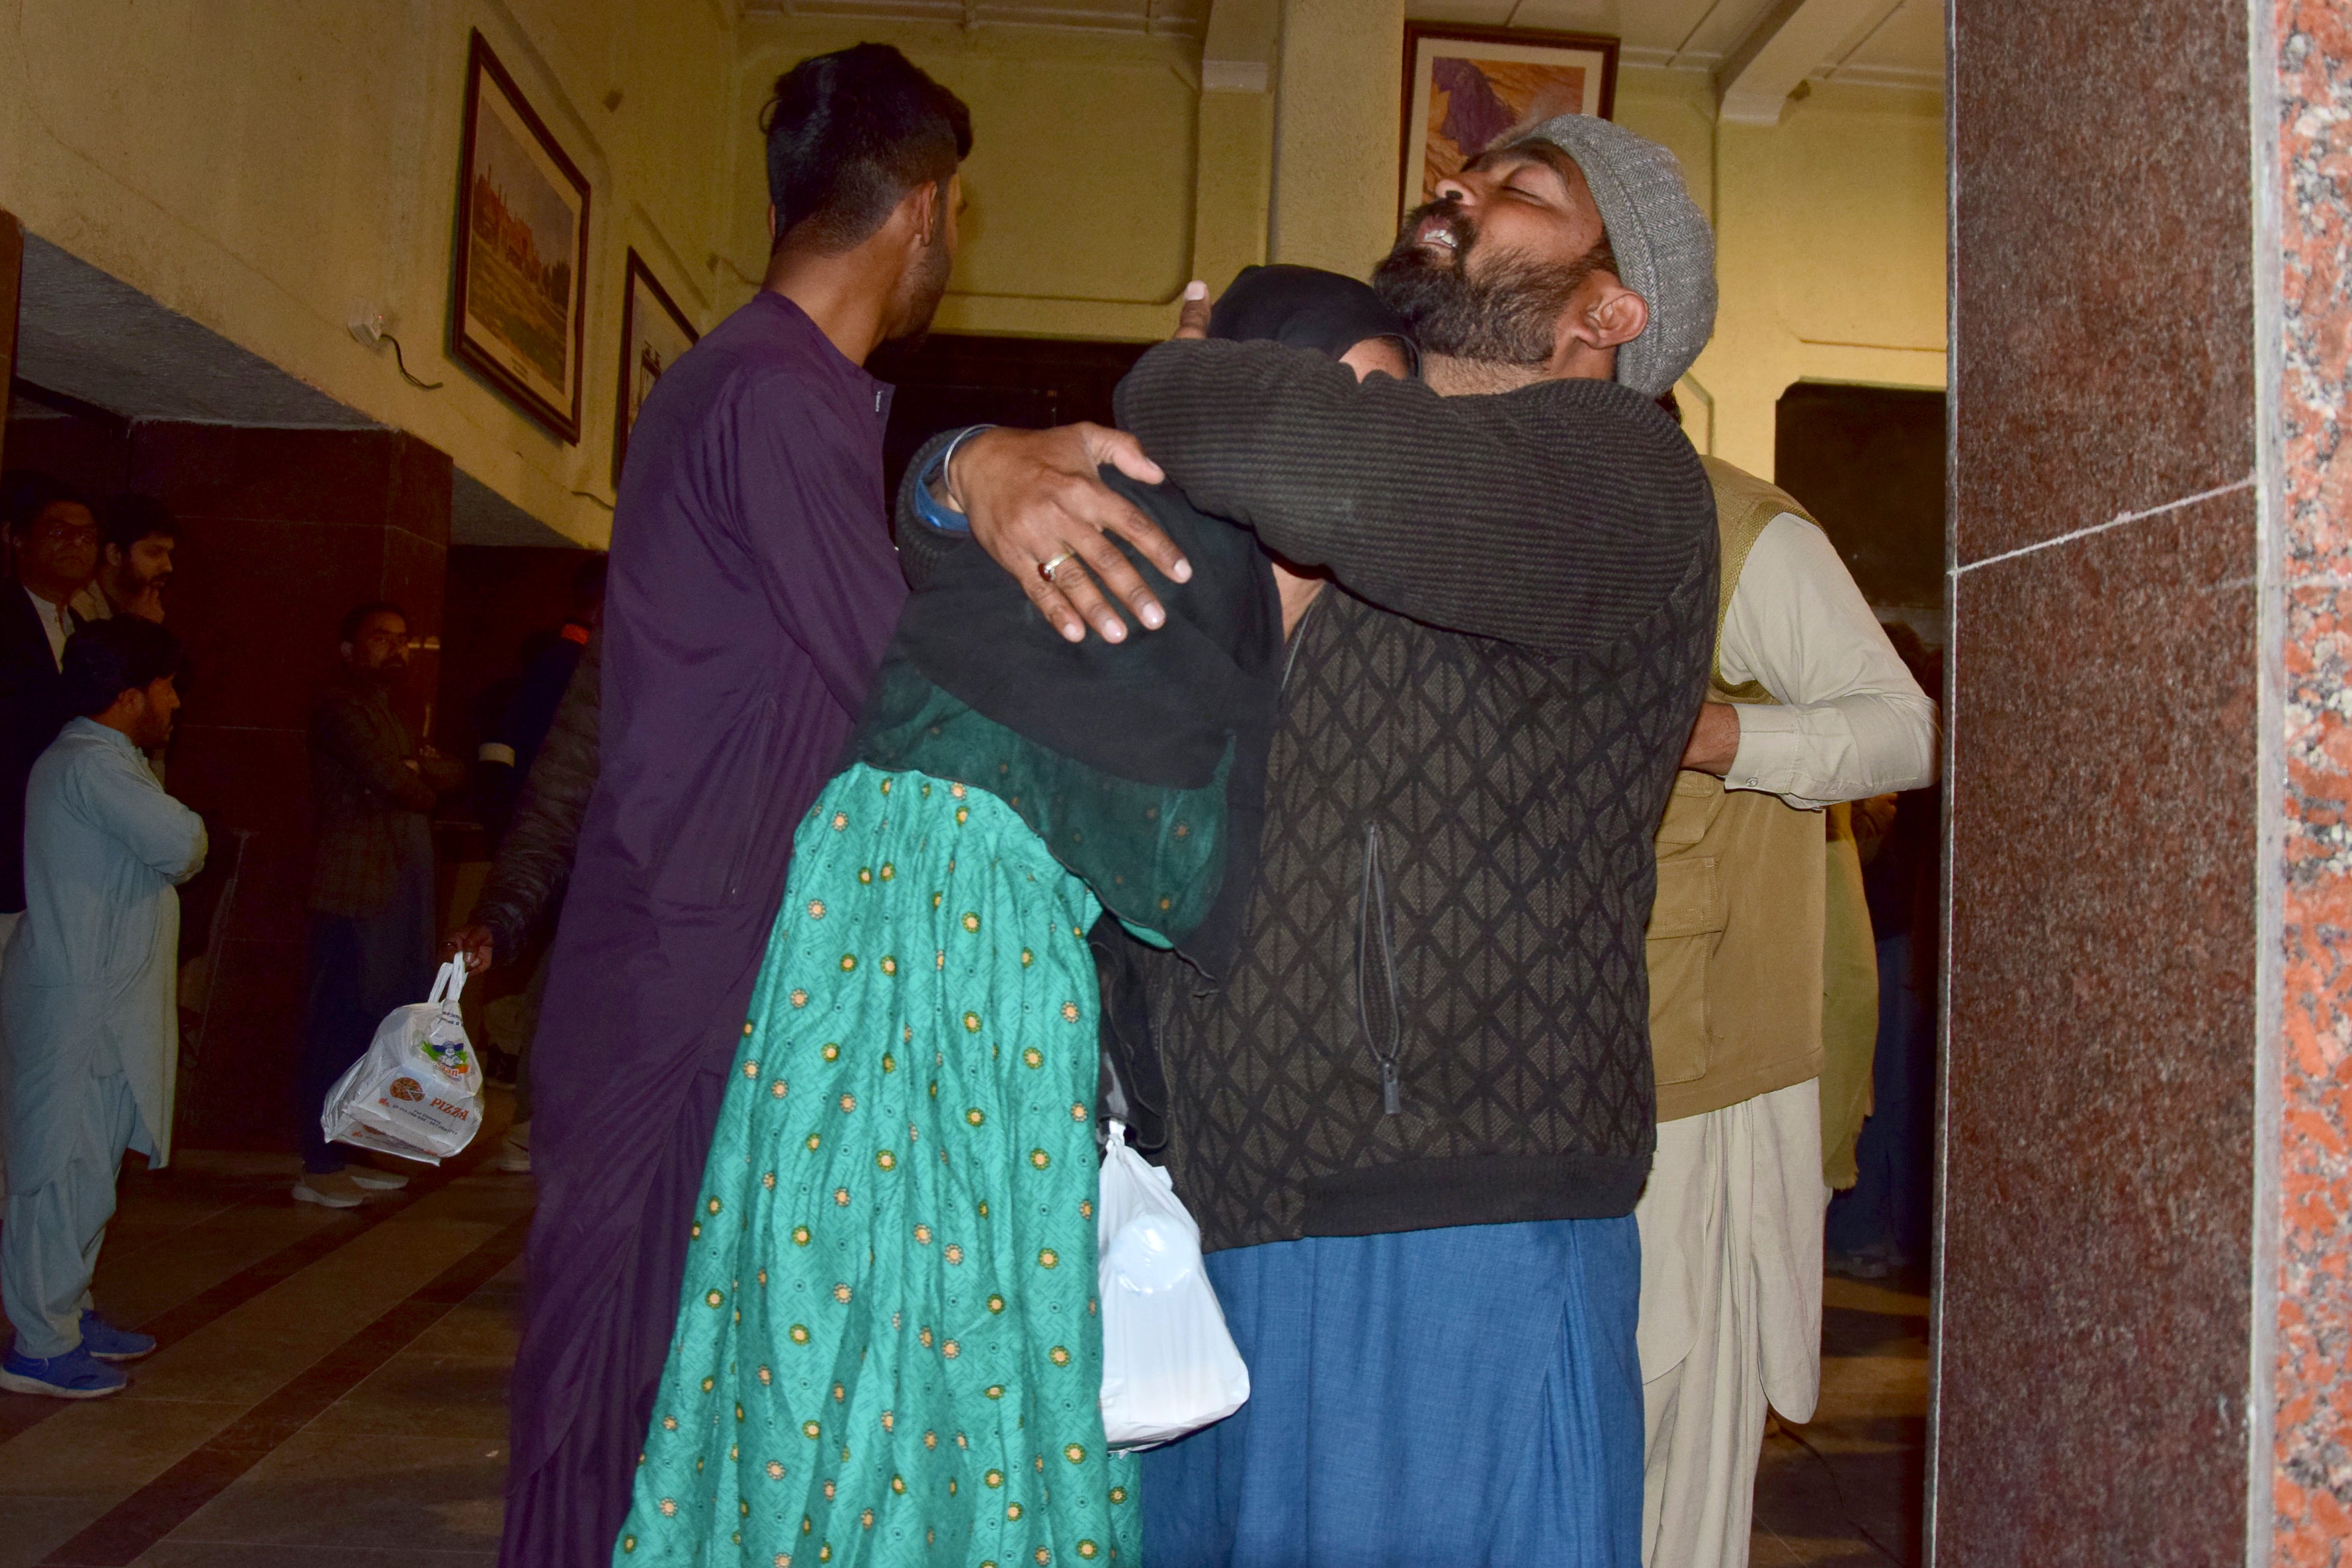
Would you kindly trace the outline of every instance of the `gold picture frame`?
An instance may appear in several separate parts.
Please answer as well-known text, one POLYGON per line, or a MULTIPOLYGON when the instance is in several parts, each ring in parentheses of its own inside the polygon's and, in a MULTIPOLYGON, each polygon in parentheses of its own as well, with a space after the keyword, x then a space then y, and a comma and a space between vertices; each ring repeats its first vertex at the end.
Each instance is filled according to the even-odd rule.
POLYGON ((1612 118, 1619 50, 1615 38, 1575 34, 1410 23, 1406 24, 1399 216, 1427 201, 1436 183, 1511 131, 1559 113, 1578 112, 1612 118))
POLYGON ((612 473, 614 487, 619 488, 628 439, 646 394, 662 373, 698 340, 699 334, 632 246, 627 251, 624 295, 624 309, 612 473))
POLYGON ((580 437, 590 201, 590 183, 557 141, 479 31, 472 33, 464 115, 457 235, 453 253, 452 353, 563 442, 576 444, 580 437))

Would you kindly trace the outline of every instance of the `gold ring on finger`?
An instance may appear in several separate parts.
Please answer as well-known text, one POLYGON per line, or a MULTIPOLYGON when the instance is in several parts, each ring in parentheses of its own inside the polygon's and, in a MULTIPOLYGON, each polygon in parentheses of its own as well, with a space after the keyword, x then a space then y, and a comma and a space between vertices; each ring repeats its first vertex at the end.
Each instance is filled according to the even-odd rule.
POLYGON ((1055 583, 1055 574, 1059 568, 1076 558, 1076 551, 1065 550, 1048 560, 1039 563, 1037 570, 1040 576, 1049 583, 1055 583))

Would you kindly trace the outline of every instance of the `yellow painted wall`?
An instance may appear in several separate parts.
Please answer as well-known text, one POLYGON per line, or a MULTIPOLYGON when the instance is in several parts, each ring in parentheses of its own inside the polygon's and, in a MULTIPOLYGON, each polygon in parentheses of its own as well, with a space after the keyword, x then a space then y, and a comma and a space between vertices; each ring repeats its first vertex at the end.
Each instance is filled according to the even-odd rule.
POLYGON ((636 246, 690 316, 715 319, 710 258, 731 204, 725 178, 736 24, 720 0, 16 0, 0 7, 0 201, 42 236, 385 424, 410 430, 448 452, 458 466, 576 540, 603 542, 610 513, 572 491, 608 497, 625 247, 636 246), (444 354, 467 37, 481 29, 593 185, 582 442, 570 446, 547 434, 444 354), (403 382, 388 351, 362 349, 344 329, 354 298, 385 308, 419 378, 446 384, 426 392, 403 382))
MULTIPOLYGON (((761 16, 745 21, 731 117, 745 131, 736 143, 730 178, 733 204, 724 267, 730 302, 749 297, 767 259, 765 169, 756 122, 778 74, 805 57, 865 41, 890 43, 960 96, 972 111, 975 147, 963 170, 966 204, 958 261, 934 328, 940 331, 1137 340, 1165 336, 1183 284, 1198 273, 1222 281, 1263 255, 1273 116, 1271 92, 1202 89, 1202 40, 1064 29, 761 16)), ((1239 14, 1271 0, 1220 0, 1239 14)))
POLYGON ((1273 227, 1275 259, 1364 276, 1391 249, 1397 225, 1403 0, 1284 0, 1280 82, 1277 97, 1273 227))
MULTIPOLYGON (((1388 247, 1395 219, 1402 0, 1217 0, 1206 41, 1049 29, 757 16, 740 21, 719 0, 0 0, 0 200, 39 235, 362 411, 442 446, 461 467, 574 539, 602 541, 610 515, 575 490, 607 497, 624 248, 644 253, 688 312, 707 326, 750 295, 766 260, 764 163, 754 120, 776 74, 802 57, 864 39, 893 42, 968 99, 975 119, 965 246, 937 324, 940 330, 1141 340, 1163 336, 1188 277, 1223 283, 1265 255, 1363 273, 1388 247), (467 33, 479 26, 594 185, 582 443, 560 444, 444 354, 467 33), (343 329, 354 298, 383 308, 433 393, 414 389, 343 329)), ((1717 336, 1685 388, 1695 439, 1747 467, 1770 472, 1774 401, 1798 379, 1942 385, 1944 196, 1941 105, 1930 95, 1822 87, 1769 130, 1717 125, 1702 75, 1628 69, 1620 79, 1618 118, 1675 148, 1719 230, 1723 304, 1717 336)))
MULTIPOLYGON (((1615 118, 1673 149, 1717 233, 1720 306, 1716 337, 1681 389, 1687 425, 1696 444, 1764 476, 1772 474, 1775 404, 1786 387, 1803 380, 1935 388, 1945 385, 1946 202, 1943 105, 1936 94, 1818 85, 1770 129, 1718 124, 1706 74, 1627 68, 1619 78, 1615 118)), ((1391 242, 1396 208, 1402 27, 1393 0, 1286 0, 1273 225, 1276 257, 1362 273, 1391 242)))
POLYGON ((1706 78, 1696 73, 1627 70, 1620 76, 1616 119, 1673 149, 1717 233, 1720 305, 1716 336, 1680 389, 1688 430, 1701 447, 1763 476, 1772 474, 1775 404, 1788 386, 1805 380, 1923 388, 1946 385, 1946 195, 1943 105, 1935 94, 1824 85, 1790 105, 1777 128, 1717 123, 1706 78))

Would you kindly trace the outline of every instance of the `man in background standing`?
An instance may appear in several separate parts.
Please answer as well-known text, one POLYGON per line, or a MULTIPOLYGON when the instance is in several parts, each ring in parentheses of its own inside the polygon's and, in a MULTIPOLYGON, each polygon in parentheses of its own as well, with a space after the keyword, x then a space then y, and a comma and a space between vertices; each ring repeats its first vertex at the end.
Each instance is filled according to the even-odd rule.
POLYGON ((554 720, 556 710, 585 649, 602 622, 608 570, 607 557, 596 554, 582 563, 575 572, 564 622, 551 634, 540 634, 525 643, 525 657, 500 714, 478 747, 474 783, 478 810, 494 841, 502 837, 514 811, 519 792, 554 720))
POLYGON ((126 1148, 162 1166, 169 1160, 178 1038, 175 988, 179 884, 199 869, 207 847, 202 819, 163 791, 142 754, 163 747, 180 702, 173 685, 182 650, 171 633, 143 619, 128 617, 79 632, 67 646, 63 696, 74 716, 33 768, 26 809, 26 915, 0 987, 0 1106, 5 1106, 10 1190, 0 1234, 0 1292, 16 1337, 0 1367, 0 1388, 78 1400, 117 1393, 128 1380, 114 1365, 153 1352, 152 1337, 119 1329, 92 1309, 89 1288, 126 1148))
POLYGON ((327 1092, 366 1049, 382 1019, 396 1006, 425 999, 435 969, 435 859, 427 814, 440 796, 463 786, 464 766, 423 746, 395 711, 391 697, 408 674, 409 623, 399 607, 381 601, 359 605, 344 617, 339 642, 343 668, 313 707, 309 736, 317 832, 310 894, 309 1013, 299 1086, 304 1170, 292 1189, 294 1199, 337 1208, 356 1207, 369 1191, 396 1190, 406 1177, 347 1162, 323 1136, 320 1120, 327 1092))
POLYGON ((955 247, 959 165, 972 140, 965 106, 889 47, 864 45, 803 61, 780 78, 765 119, 773 247, 762 289, 661 375, 634 427, 618 498, 601 661, 600 766, 551 960, 535 1077, 531 1164, 540 1194, 528 1254, 529 1298, 511 1390, 512 1436, 500 1563, 507 1568, 602 1568, 611 1561, 677 1310, 693 1206, 755 975, 784 883, 794 829, 837 761, 906 594, 884 518, 882 446, 889 392, 861 368, 877 345, 924 330, 945 288, 955 247))
POLYGON ((44 475, 20 471, 0 481, 0 517, 16 579, 14 591, 0 587, 0 947, 4 947, 26 908, 24 883, 24 816, 26 783, 35 761, 57 737, 68 714, 63 706, 61 672, 67 641, 83 622, 70 605, 90 584, 99 561, 99 527, 89 506, 78 491, 44 475))
MULTIPOLYGON (((608 570, 606 558, 599 554, 582 563, 574 577, 570 608, 562 626, 527 659, 506 703, 500 723, 478 749, 474 783, 477 809, 496 846, 502 848, 537 758, 556 720, 557 712, 602 622, 608 570)), ((529 1174, 532 1106, 529 1058, 543 1002, 550 956, 547 946, 536 940, 518 943, 511 931, 500 956, 510 962, 528 956, 531 974, 522 991, 490 1002, 485 1009, 485 1030, 491 1043, 511 1065, 515 1105, 497 1165, 510 1174, 529 1174)), ((478 902, 475 921, 481 922, 480 905, 490 901, 499 883, 496 868, 478 902)), ((536 916, 527 922, 536 932, 546 927, 536 916)))
POLYGON ((1935 772, 1935 708, 1904 666, 1825 534, 1788 494, 1716 458, 1704 458, 1717 509, 1722 568, 1710 685, 1657 836, 1658 889, 1648 932, 1649 1017, 1660 1119, 1655 1156, 1635 1215, 1643 1241, 1639 1336, 1646 1424, 1643 1563, 1649 1568, 1742 1568, 1748 1561, 1754 1487, 1768 1405, 1794 1423, 1810 1419, 1819 1393, 1825 1145, 1847 1145, 1857 1101, 1863 1060, 1824 1050, 1826 1011, 1843 1003, 1848 967, 1832 936, 1867 925, 1841 821, 1845 800, 1927 784, 1935 772))
POLYGON ((170 510, 153 497, 124 492, 100 503, 96 511, 100 538, 100 556, 95 579, 73 601, 73 609, 89 622, 129 614, 160 623, 164 618, 163 593, 173 573, 177 524, 170 510))

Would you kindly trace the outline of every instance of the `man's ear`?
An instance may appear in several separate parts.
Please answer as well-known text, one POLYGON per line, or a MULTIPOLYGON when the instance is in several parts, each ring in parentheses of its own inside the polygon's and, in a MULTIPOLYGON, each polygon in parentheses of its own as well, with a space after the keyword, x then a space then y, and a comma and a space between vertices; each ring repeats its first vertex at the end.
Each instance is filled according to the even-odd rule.
POLYGON ((1605 273, 1598 276, 1601 287, 1587 303, 1576 310, 1570 325, 1570 333, 1596 349, 1613 350, 1638 338, 1647 326, 1648 306, 1643 298, 1605 273))
POLYGON ((767 229, 772 251, 778 237, 778 213, 776 207, 772 202, 766 206, 766 220, 767 229))
POLYGON ((908 221, 912 244, 919 248, 937 242, 944 214, 940 203, 941 185, 938 183, 926 181, 909 190, 901 201, 900 209, 908 221))
POLYGON ((126 552, 121 547, 110 542, 102 545, 102 560, 107 567, 119 570, 126 558, 126 552))

